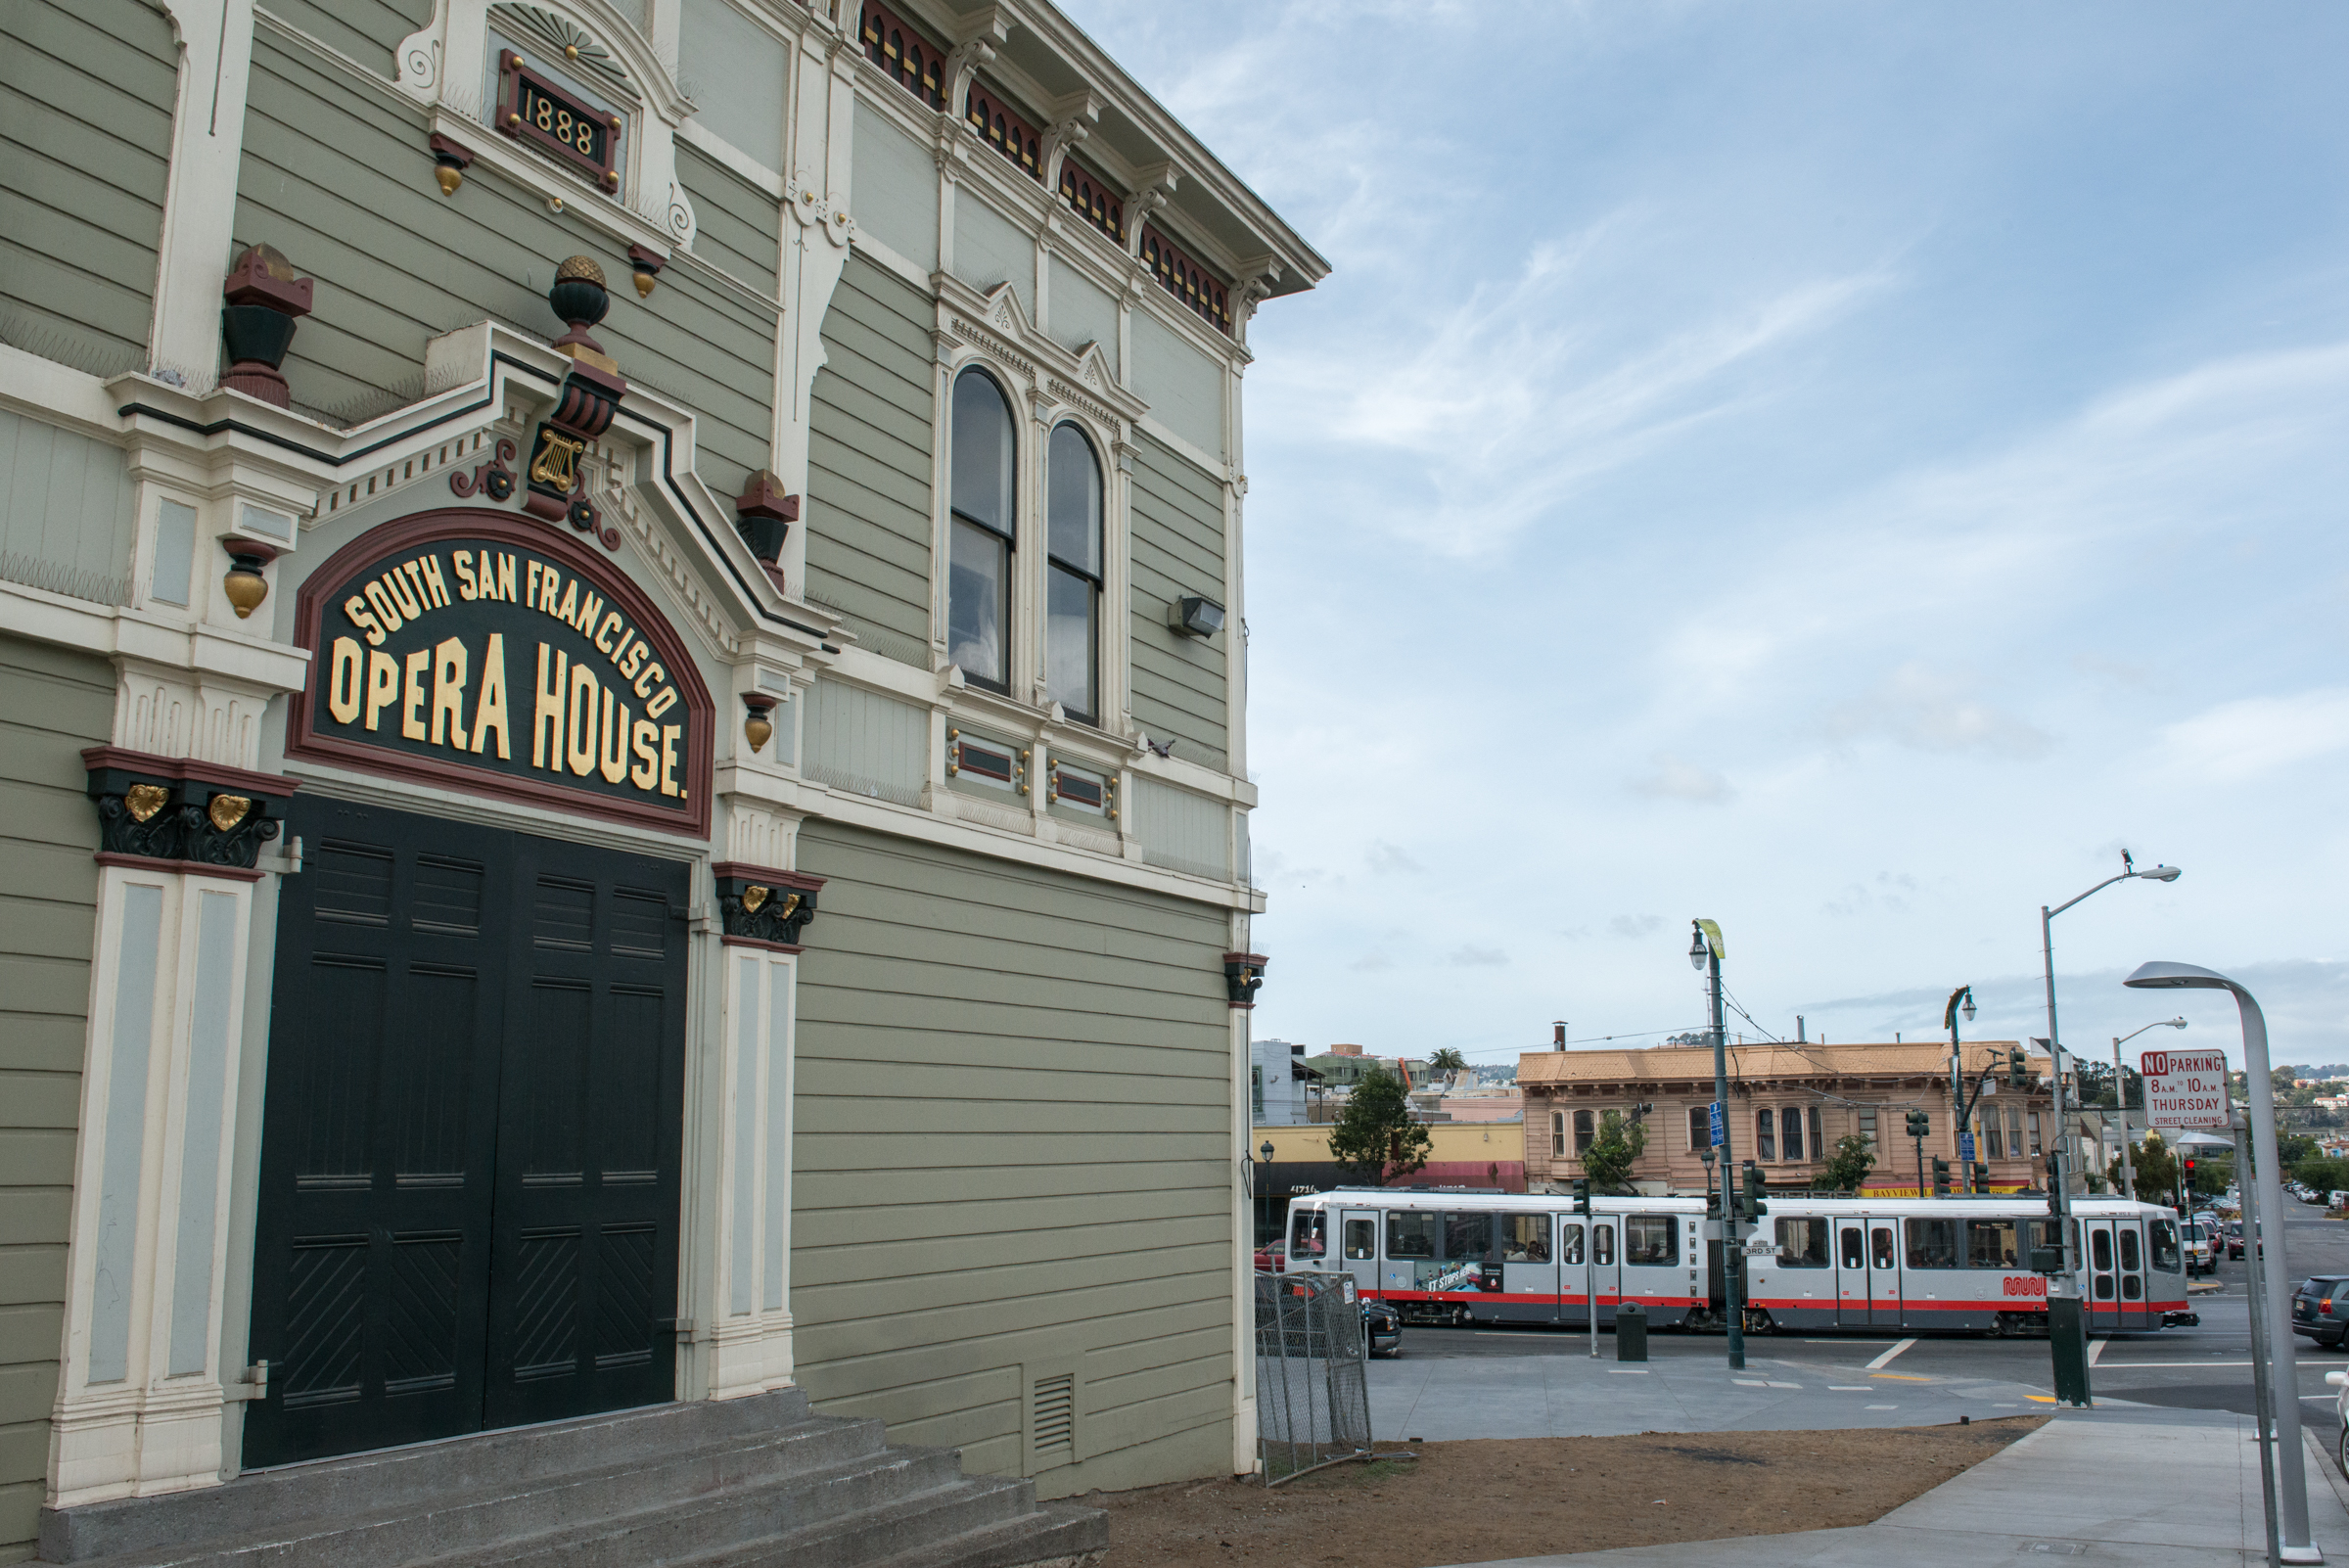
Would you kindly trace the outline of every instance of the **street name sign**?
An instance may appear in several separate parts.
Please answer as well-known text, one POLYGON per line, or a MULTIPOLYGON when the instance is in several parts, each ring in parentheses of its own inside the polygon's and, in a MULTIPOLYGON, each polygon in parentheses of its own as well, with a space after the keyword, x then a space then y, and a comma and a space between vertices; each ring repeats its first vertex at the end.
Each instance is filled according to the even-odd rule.
POLYGON ((2224 1051, 2188 1052, 2155 1050, 2142 1053, 2141 1064, 2148 1126, 2155 1129, 2192 1129, 2226 1127, 2228 1120, 2228 1063, 2224 1051))
POLYGON ((1713 1147, 1721 1147, 1725 1141, 1725 1122, 1723 1105, 1718 1100, 1709 1104, 1709 1132, 1710 1142, 1713 1147))
POLYGON ((1962 1163, 1969 1165, 1975 1162, 1975 1144, 1974 1135, 1970 1130, 1960 1133, 1959 1142, 1959 1158, 1962 1163))

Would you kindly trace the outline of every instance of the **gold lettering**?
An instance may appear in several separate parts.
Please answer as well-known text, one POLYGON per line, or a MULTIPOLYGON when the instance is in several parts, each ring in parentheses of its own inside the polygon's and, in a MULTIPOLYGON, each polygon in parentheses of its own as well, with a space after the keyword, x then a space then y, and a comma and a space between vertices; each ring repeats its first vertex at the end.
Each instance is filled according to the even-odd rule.
POLYGON ((365 583, 364 591, 366 600, 387 631, 397 631, 406 622, 380 578, 365 583))
POLYGON ((369 654, 366 703, 365 708, 365 727, 372 732, 378 729, 380 712, 397 702, 399 687, 399 667, 390 655, 377 651, 369 654))
POLYGON ((345 637, 337 637, 332 644, 332 661, 328 696, 329 711, 338 723, 349 724, 357 717, 361 707, 364 659, 358 641, 345 637))
POLYGON ((538 646, 538 660, 533 725, 532 766, 560 771, 563 764, 565 690, 568 676, 568 655, 541 642, 538 646), (548 683, 550 653, 553 661, 553 682, 548 683))
POLYGON ((661 791, 664 796, 678 797, 680 793, 673 776, 676 758, 674 750, 676 739, 682 732, 680 726, 661 726, 661 791))
POLYGON ((606 687, 601 693, 601 735, 598 749, 599 770, 606 781, 616 785, 624 782, 628 773, 627 740, 631 725, 630 710, 618 700, 618 692, 606 687))
MULTIPOLYGON (((471 566, 471 551, 455 549, 452 553, 452 568, 459 580, 458 595, 460 599, 470 602, 482 596, 477 588, 471 566)), ((488 564, 484 558, 484 570, 488 564)))
POLYGON ((666 671, 656 660, 647 666, 640 676, 633 681, 632 688, 636 695, 642 698, 650 698, 649 685, 659 684, 666 676, 666 671))
POLYGON ((576 618, 569 614, 570 606, 567 600, 565 619, 584 635, 592 631, 597 618, 602 613, 603 602, 599 596, 590 589, 581 599, 578 613, 576 618))
POLYGON ((511 755, 506 697, 505 656, 502 634, 493 632, 489 636, 484 663, 483 677, 469 748, 477 754, 483 754, 487 733, 494 729, 498 760, 509 761, 511 755))
POLYGON ((403 576, 413 584, 415 594, 420 604, 420 611, 429 610, 436 607, 435 601, 424 579, 419 561, 414 559, 400 564, 394 576, 403 576))
POLYGON ((583 662, 572 668, 565 757, 570 769, 575 775, 585 777, 595 770, 597 701, 600 687, 591 669, 583 662))
POLYGON ((463 711, 463 694, 468 675, 468 653, 458 638, 450 637, 441 641, 434 649, 430 734, 430 744, 442 745, 446 720, 446 742, 459 750, 466 750, 463 711))
POLYGON ((355 595, 345 601, 343 608, 347 619, 364 632, 370 646, 379 646, 385 639, 386 634, 381 624, 367 609, 364 598, 355 595))
POLYGON ((539 579, 538 598, 534 607, 543 612, 552 615, 557 613, 561 576, 550 564, 542 568, 539 579))
POLYGON ((622 645, 624 655, 616 659, 620 671, 624 679, 633 681, 644 659, 648 646, 643 638, 630 628, 622 645))
POLYGON ((577 599, 579 583, 578 579, 574 578, 567 584, 565 594, 560 607, 554 612, 558 618, 576 626, 577 599))
POLYGON ((403 618, 411 622, 421 616, 423 607, 410 587, 405 574, 396 567, 378 579, 385 583, 403 618))
POLYGON ((431 607, 446 607, 451 601, 437 556, 428 554, 420 560, 425 582, 431 593, 431 607))
POLYGON ((527 562, 530 597, 529 602, 534 607, 537 602, 537 586, 542 568, 540 563, 533 559, 527 562))
POLYGON ((420 710, 428 695, 424 677, 433 656, 431 649, 419 649, 406 656, 404 663, 405 677, 401 708, 401 732, 404 738, 419 741, 428 740, 428 734, 420 710))
POLYGON ((659 757, 655 748, 658 740, 658 726, 647 720, 638 720, 631 726, 630 743, 636 761, 630 772, 630 780, 639 790, 651 791, 659 782, 659 757))
POLYGON ((616 610, 606 615, 593 639, 596 647, 610 657, 617 658, 618 648, 607 639, 614 630, 623 625, 622 619, 616 610))
MULTIPOLYGON (((508 602, 516 602, 516 558, 511 552, 500 555, 498 562, 498 580, 496 597, 508 602)), ((485 556, 484 558, 484 583, 486 579, 485 556)))
POLYGON ((658 717, 668 710, 678 699, 678 695, 674 687, 665 687, 648 705, 646 711, 648 717, 658 717))

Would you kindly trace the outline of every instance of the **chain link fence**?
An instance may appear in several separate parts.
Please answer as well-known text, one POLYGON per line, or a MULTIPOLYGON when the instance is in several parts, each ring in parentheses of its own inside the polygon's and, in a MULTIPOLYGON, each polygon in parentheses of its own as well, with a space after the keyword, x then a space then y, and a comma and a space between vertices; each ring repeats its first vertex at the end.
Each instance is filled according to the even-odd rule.
POLYGON ((1255 1306, 1259 1431, 1266 1485, 1272 1486, 1317 1467, 1368 1453, 1372 1446, 1365 1370, 1365 1337, 1354 1280, 1349 1274, 1304 1272, 1255 1275, 1255 1306))

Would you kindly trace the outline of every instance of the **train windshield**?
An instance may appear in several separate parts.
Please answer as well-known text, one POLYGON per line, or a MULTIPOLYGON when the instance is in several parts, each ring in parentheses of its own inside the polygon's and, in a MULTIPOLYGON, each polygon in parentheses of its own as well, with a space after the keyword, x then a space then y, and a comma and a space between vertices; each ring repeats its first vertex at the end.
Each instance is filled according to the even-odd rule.
POLYGON ((1299 1210, 1292 1216, 1292 1229, 1287 1254, 1291 1265, 1326 1256, 1326 1216, 1320 1210, 1299 1210))
POLYGON ((2175 1273, 2181 1267, 2179 1239, 2175 1222, 2167 1218, 2156 1218, 2150 1222, 2150 1248, 2153 1269, 2175 1273))

